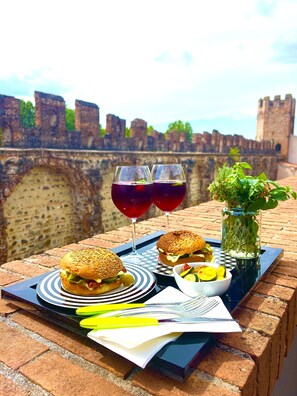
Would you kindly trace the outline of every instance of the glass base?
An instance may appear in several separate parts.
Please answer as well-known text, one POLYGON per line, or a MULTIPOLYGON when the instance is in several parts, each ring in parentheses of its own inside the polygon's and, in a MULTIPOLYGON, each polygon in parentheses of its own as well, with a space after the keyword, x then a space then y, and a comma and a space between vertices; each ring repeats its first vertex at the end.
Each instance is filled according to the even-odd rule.
POLYGON ((140 264, 141 262, 141 256, 140 254, 136 252, 137 253, 131 253, 127 255, 123 256, 120 257, 124 264, 127 263, 136 264, 140 264))

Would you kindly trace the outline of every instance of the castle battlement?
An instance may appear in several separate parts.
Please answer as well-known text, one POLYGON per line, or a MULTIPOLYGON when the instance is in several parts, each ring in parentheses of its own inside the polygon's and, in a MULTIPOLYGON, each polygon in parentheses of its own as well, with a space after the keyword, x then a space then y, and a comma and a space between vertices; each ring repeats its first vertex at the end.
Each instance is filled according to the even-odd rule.
MULTIPOLYGON (((20 112, 20 100, 10 96, 0 95, 0 147, 23 148, 44 148, 73 149, 84 150, 88 149, 106 151, 143 151, 228 153, 231 148, 238 147, 241 153, 275 153, 275 147, 271 139, 258 141, 244 138, 240 135, 223 135, 218 131, 198 133, 193 133, 191 143, 187 138, 186 133, 172 131, 166 134, 154 130, 148 135, 147 121, 137 118, 133 120, 130 127, 130 136, 126 138, 126 121, 113 114, 106 115, 106 136, 100 136, 100 110, 98 105, 80 100, 75 100, 75 131, 66 130, 66 106, 63 97, 51 94, 35 91, 34 95, 35 105, 35 126, 31 128, 26 128, 21 125, 20 112)), ((270 106, 270 99, 265 98, 261 106, 270 106)))
POLYGON ((274 142, 276 150, 286 158, 288 158, 289 145, 290 141, 290 135, 293 135, 294 131, 295 107, 296 101, 291 94, 286 94, 285 99, 281 99, 281 95, 276 95, 272 101, 269 96, 264 97, 264 99, 260 99, 258 103, 257 129, 256 138, 257 141, 269 140, 274 142))
POLYGON ((285 94, 285 99, 281 99, 281 95, 275 95, 273 100, 268 96, 264 97, 263 99, 259 99, 258 106, 259 109, 261 109, 265 110, 272 107, 276 108, 281 107, 285 107, 289 109, 294 105, 295 98, 294 100, 291 94, 285 94))

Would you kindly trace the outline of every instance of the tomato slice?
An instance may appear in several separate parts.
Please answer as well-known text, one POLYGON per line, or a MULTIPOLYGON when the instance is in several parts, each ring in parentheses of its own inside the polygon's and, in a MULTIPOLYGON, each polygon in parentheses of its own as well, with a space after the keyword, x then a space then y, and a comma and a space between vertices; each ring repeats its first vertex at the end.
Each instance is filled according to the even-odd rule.
POLYGON ((191 268, 188 263, 185 263, 182 269, 182 272, 187 270, 191 268))

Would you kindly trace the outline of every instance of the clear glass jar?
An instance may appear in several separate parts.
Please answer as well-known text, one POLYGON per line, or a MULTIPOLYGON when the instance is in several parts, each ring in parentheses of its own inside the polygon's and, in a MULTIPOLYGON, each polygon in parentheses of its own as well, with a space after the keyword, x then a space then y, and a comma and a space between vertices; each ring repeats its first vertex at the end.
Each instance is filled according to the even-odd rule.
POLYGON ((260 256, 261 246, 260 236, 261 234, 261 211, 247 212, 241 208, 234 208, 230 209, 226 207, 222 209, 222 236, 221 247, 223 251, 233 257, 241 259, 253 259, 260 256))

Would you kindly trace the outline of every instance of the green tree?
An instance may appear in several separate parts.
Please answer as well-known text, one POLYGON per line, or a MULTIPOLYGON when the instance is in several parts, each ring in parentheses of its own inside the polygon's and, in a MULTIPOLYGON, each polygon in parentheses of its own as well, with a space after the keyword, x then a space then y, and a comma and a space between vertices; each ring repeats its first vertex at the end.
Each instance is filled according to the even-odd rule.
POLYGON ((20 102, 20 121, 22 126, 28 128, 34 127, 35 125, 35 109, 31 101, 25 101, 21 99, 20 102))
POLYGON ((168 132, 173 131, 182 132, 186 132, 186 135, 189 142, 192 142, 192 138, 193 132, 192 128, 189 122, 185 122, 185 123, 180 120, 179 120, 169 124, 167 129, 165 133, 167 134, 168 132))
POLYGON ((151 132, 155 130, 155 129, 151 124, 149 127, 148 125, 147 131, 147 135, 150 136, 151 136, 151 132))
POLYGON ((235 148, 230 148, 229 155, 229 157, 234 163, 239 162, 240 158, 240 149, 237 147, 233 147, 235 148))
POLYGON ((99 126, 100 136, 103 137, 104 137, 106 133, 106 129, 102 127, 101 123, 99 126))
POLYGON ((125 132, 125 137, 128 138, 131 136, 131 132, 130 128, 126 127, 125 132))
POLYGON ((65 109, 66 126, 66 130, 73 131, 75 130, 75 111, 72 109, 67 108, 67 105, 65 109))

